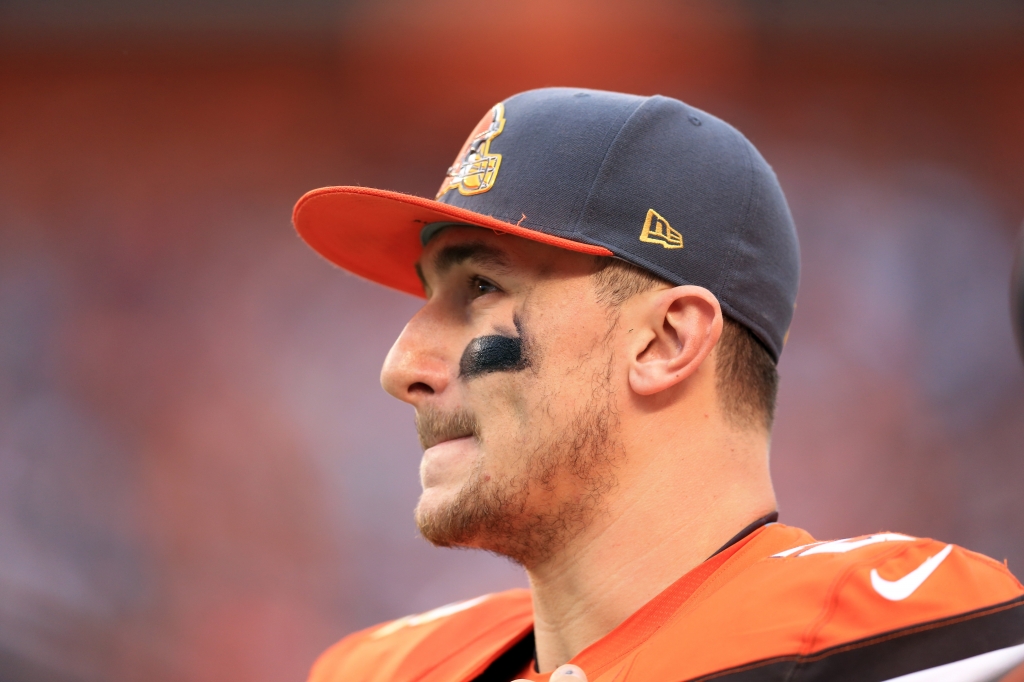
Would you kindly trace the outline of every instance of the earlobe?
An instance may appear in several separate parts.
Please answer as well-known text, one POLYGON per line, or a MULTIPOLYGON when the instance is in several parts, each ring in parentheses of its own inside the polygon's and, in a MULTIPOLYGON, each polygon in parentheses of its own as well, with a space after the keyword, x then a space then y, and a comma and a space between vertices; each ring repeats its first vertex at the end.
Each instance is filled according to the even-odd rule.
POLYGON ((632 326, 637 327, 633 354, 629 371, 629 382, 632 390, 639 395, 653 395, 676 385, 694 375, 710 354, 721 334, 723 322, 721 308, 717 298, 706 289, 694 286, 682 286, 655 292, 636 303, 641 307, 636 311, 640 319, 632 326))

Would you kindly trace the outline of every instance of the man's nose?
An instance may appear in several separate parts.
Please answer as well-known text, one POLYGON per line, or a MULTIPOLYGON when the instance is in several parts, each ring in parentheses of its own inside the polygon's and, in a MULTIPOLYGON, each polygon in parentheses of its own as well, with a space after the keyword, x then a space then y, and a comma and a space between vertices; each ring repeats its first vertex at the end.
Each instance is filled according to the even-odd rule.
POLYGON ((393 396, 417 407, 426 398, 443 392, 450 381, 451 366, 443 347, 444 337, 442 328, 426 314, 424 309, 415 315, 405 327, 386 357, 381 374, 381 383, 384 389, 393 396))

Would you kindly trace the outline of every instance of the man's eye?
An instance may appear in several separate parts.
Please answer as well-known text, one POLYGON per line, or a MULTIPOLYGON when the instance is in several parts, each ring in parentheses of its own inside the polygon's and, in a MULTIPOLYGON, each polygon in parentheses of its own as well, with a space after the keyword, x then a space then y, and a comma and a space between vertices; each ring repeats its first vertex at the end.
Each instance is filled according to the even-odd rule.
POLYGON ((477 276, 471 277, 471 287, 475 296, 481 296, 486 294, 500 291, 500 289, 495 285, 487 280, 477 276))

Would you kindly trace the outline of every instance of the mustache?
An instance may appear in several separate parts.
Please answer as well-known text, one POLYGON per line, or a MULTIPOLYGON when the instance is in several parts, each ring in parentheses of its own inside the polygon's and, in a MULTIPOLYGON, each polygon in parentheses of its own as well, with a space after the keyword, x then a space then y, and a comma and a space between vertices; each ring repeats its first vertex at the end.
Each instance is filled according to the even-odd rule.
POLYGON ((432 408, 426 407, 416 411, 415 423, 421 447, 425 450, 441 442, 469 436, 477 437, 478 433, 478 425, 475 417, 470 411, 461 409, 445 412, 432 408))

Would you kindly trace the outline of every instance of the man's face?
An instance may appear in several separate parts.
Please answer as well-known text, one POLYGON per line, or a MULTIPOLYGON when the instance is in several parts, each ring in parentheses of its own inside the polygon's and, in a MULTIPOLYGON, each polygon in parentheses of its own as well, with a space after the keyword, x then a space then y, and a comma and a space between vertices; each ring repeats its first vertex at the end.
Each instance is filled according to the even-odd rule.
POLYGON ((381 382, 391 394, 413 405, 424 454, 420 469, 423 492, 415 513, 422 534, 435 545, 479 547, 508 556, 528 566, 540 562, 584 529, 598 510, 601 495, 614 485, 618 457, 616 404, 626 384, 626 369, 615 358, 617 332, 614 311, 597 300, 593 275, 595 264, 592 257, 477 228, 449 228, 430 241, 419 263, 428 301, 407 325, 386 358, 381 382))

